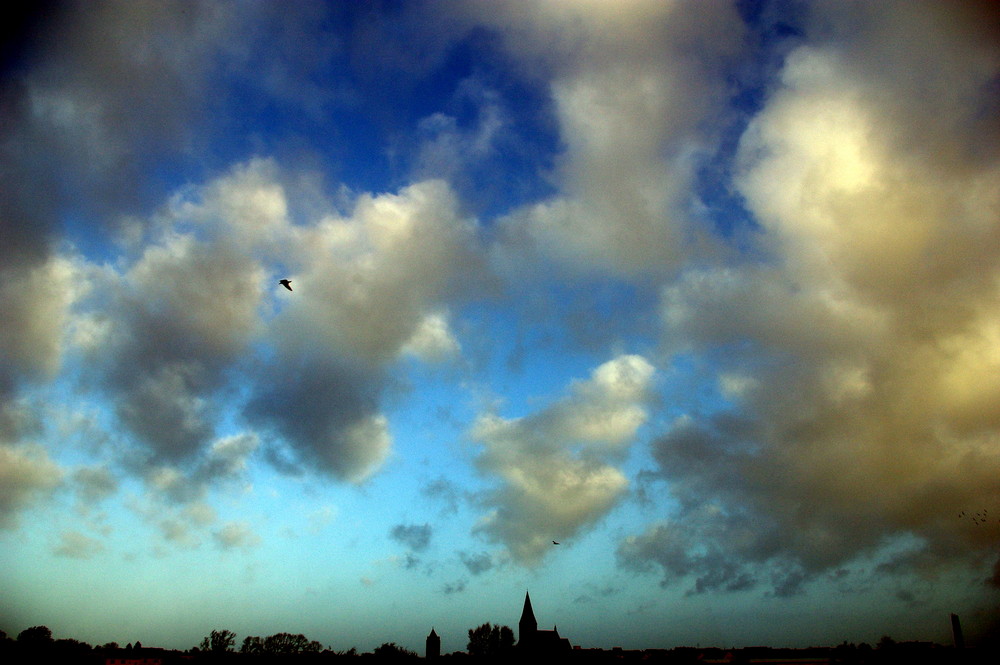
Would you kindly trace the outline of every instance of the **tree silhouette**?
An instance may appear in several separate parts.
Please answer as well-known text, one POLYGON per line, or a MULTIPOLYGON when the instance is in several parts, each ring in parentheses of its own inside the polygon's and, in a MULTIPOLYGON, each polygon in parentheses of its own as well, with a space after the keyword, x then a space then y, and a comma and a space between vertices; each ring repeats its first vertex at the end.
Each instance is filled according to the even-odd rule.
POLYGON ((24 629, 18 635, 17 642, 28 645, 40 645, 52 643, 53 641, 51 630, 47 627, 43 625, 41 626, 36 626, 24 629))
POLYGON ((876 649, 886 651, 893 649, 896 645, 896 641, 888 635, 883 635, 880 639, 876 646, 876 649))
POLYGON ((378 660, 392 660, 415 659, 419 656, 414 652, 397 645, 393 642, 385 643, 374 649, 373 654, 378 660))
POLYGON ((492 625, 488 622, 468 631, 469 639, 467 649, 470 655, 477 656, 492 656, 505 654, 512 650, 514 642, 513 631, 507 626, 492 625))
POLYGON ((323 645, 316 640, 311 641, 302 634, 292 634, 282 632, 263 638, 256 636, 248 636, 243 640, 240 650, 241 654, 258 655, 262 654, 273 655, 284 655, 304 653, 318 653, 323 650, 323 645))
POLYGON ((244 654, 260 654, 264 653, 264 640, 258 636, 247 636, 243 641, 240 652, 244 654))
POLYGON ((277 633, 266 638, 263 644, 264 652, 270 654, 283 654, 314 653, 322 650, 322 645, 318 642, 314 641, 310 642, 303 634, 277 633))
POLYGON ((201 651, 210 651, 214 653, 223 653, 233 651, 233 646, 237 635, 233 632, 228 630, 212 630, 210 636, 206 636, 202 641, 199 647, 201 651))

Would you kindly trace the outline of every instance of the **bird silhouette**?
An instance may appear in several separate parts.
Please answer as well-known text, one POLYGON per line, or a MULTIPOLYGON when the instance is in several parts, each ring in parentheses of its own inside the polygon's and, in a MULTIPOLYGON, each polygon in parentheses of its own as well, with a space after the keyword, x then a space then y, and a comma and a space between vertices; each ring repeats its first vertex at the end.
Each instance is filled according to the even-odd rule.
POLYGON ((560 545, 560 543, 556 541, 552 540, 554 541, 552 541, 553 545, 560 545))
POLYGON ((278 282, 282 285, 291 292, 293 290, 290 285, 290 280, 287 279, 283 279, 278 282))

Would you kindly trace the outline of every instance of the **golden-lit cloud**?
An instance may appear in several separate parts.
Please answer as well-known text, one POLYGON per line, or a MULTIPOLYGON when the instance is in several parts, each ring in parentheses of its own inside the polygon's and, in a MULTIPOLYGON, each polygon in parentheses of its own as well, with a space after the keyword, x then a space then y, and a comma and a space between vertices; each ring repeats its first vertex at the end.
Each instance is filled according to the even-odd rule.
POLYGON ((655 368, 639 355, 622 355, 597 367, 586 381, 573 383, 567 396, 549 406, 522 418, 509 420, 493 414, 481 415, 469 435, 485 447, 476 462, 482 472, 498 478, 501 486, 485 500, 493 509, 475 529, 504 544, 518 562, 536 565, 555 540, 570 538, 608 513, 626 491, 629 482, 620 469, 606 461, 632 442, 638 429, 647 419, 646 405, 655 368))
MULTIPOLYGON (((984 111, 984 91, 1000 65, 996 49, 962 9, 912 2, 890 21, 880 10, 859 31, 793 50, 785 61, 780 82, 742 136, 737 184, 761 227, 759 242, 769 262, 693 270, 663 290, 662 317, 666 342, 674 351, 716 354, 718 389, 731 406, 715 414, 679 418, 653 445, 660 470, 682 507, 677 519, 622 543, 623 562, 656 561, 666 581, 694 575, 696 590, 741 588, 766 576, 766 565, 785 572, 769 580, 780 593, 794 593, 802 582, 863 555, 892 557, 882 548, 905 541, 935 566, 977 562, 994 555, 1000 526, 958 519, 963 510, 998 509, 995 477, 1000 473, 998 317, 1000 309, 1000 162, 977 155, 976 141, 996 141, 996 133, 977 136, 978 125, 964 122, 984 111), (941 62, 924 63, 925 46, 911 39, 921 33, 950 55, 941 62)), ((847 31, 841 8, 816 8, 814 19, 847 31)))

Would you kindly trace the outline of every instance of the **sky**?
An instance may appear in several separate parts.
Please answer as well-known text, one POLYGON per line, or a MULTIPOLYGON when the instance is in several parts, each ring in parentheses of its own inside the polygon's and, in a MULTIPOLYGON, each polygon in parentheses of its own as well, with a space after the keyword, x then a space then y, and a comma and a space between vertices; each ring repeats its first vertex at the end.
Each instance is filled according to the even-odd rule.
POLYGON ((538 622, 584 647, 807 646, 894 639, 951 642, 949 613, 959 614, 969 644, 997 640, 1000 577, 1000 6, 990 2, 623 1, 561 0, 311 2, 137 0, 45 3, 5 28, 0 101, 0 628, 10 635, 44 624, 59 638, 188 649, 216 628, 245 636, 292 632, 341 650, 395 642, 420 653, 433 626, 446 653, 466 648, 467 630, 486 622, 516 626, 528 590, 538 622))

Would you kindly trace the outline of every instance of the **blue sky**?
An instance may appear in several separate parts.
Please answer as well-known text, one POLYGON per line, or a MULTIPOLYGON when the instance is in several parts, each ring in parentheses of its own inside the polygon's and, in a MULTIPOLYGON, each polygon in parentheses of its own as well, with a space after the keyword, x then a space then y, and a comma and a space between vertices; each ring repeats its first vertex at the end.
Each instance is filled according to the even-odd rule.
POLYGON ((14 28, 4 52, 0 188, 0 627, 9 634, 43 623, 59 637, 188 648, 216 628, 246 636, 298 632, 339 650, 393 641, 418 651, 433 625, 446 652, 465 648, 467 629, 487 621, 515 626, 528 589, 538 620, 582 646, 809 645, 893 638, 950 641, 948 613, 960 614, 970 643, 990 638, 1000 582, 1000 127, 1000 16, 990 3, 624 2, 61 2, 14 28))

